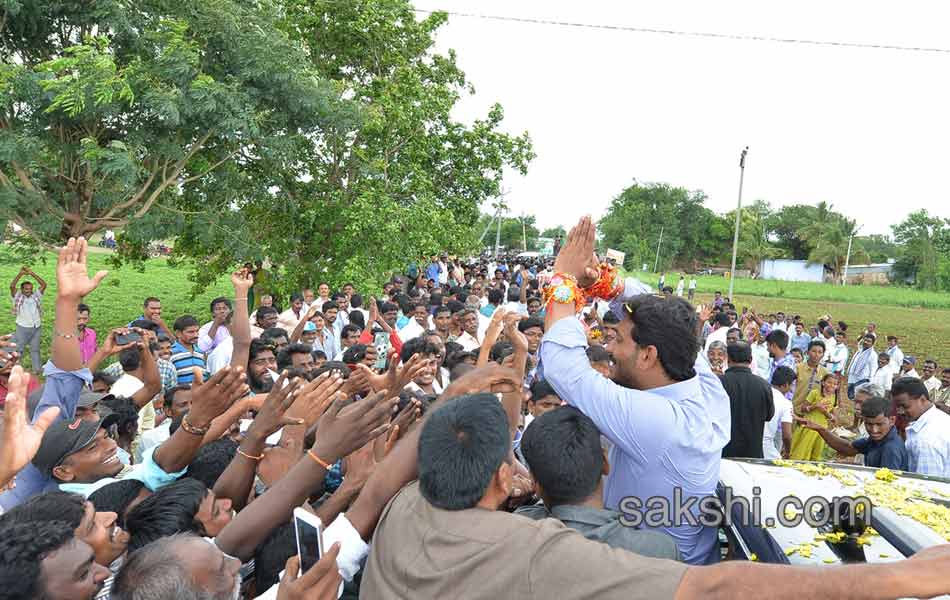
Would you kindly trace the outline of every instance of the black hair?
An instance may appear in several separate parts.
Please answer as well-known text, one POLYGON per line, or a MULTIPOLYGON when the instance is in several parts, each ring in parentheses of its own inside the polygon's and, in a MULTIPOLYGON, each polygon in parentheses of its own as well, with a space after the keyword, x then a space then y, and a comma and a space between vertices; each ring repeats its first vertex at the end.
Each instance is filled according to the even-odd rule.
POLYGON ((84 515, 86 498, 79 494, 57 490, 33 496, 25 502, 14 507, 3 516, 3 520, 16 522, 49 521, 59 520, 68 524, 74 529, 79 526, 84 515))
MULTIPOLYGON (((414 308, 414 303, 410 299, 408 295, 401 293, 395 296, 394 300, 399 309, 405 314, 410 313, 414 308)), ((383 312, 382 310, 379 312, 383 312)))
POLYGON ((267 329, 263 331, 258 339, 267 342, 273 342, 273 340, 277 339, 282 337, 289 340, 289 336, 287 332, 283 329, 279 327, 273 327, 267 329))
POLYGON ((297 354, 311 354, 313 350, 312 345, 301 343, 292 343, 281 350, 277 356, 277 362, 278 372, 282 371, 292 365, 292 355, 297 354))
POLYGON ((552 506, 577 503, 587 499, 595 492, 601 479, 604 462, 604 456, 600 438, 600 432, 592 420, 574 407, 569 406, 538 416, 525 431, 521 443, 521 451, 533 476, 543 490, 546 498, 552 506))
POLYGON ((829 324, 827 320, 820 320, 816 323, 820 333, 824 332, 825 328, 829 327, 829 324))
POLYGON ((44 521, 14 522, 5 519, 0 522, 0 591, 0 598, 9 599, 36 598, 46 598, 46 592, 42 578, 42 562, 47 556, 75 540, 74 527, 62 520, 44 521))
POLYGON ((515 351, 513 345, 507 341, 497 341, 491 348, 489 354, 489 361, 500 363, 508 356, 514 354, 515 351))
POLYGON ((315 360, 322 359, 326 360, 329 358, 323 350, 313 350, 311 354, 312 354, 315 360))
POLYGON ((137 370, 141 365, 141 356, 139 347, 136 345, 122 350, 119 354, 119 360, 124 372, 129 372, 137 370))
POLYGON ((332 293, 330 297, 331 300, 335 302, 335 301, 339 299, 346 298, 346 295, 341 291, 337 291, 333 293, 332 293))
POLYGON ((453 398, 429 414, 420 434, 418 446, 418 467, 420 492, 431 505, 444 510, 461 510, 475 507, 484 495, 498 468, 508 458, 510 443, 508 418, 501 404, 493 394, 479 393, 453 398))
POLYGON ((145 486, 143 482, 133 479, 122 479, 101 487, 88 496, 88 500, 92 502, 97 511, 110 512, 116 513, 118 522, 124 529, 126 511, 131 503, 140 493, 145 486))
POLYGON ((470 364, 462 362, 459 362, 450 369, 450 380, 454 381, 458 379, 476 368, 476 367, 470 364))
POLYGON ((797 374, 795 370, 787 366, 779 366, 772 375, 771 384, 778 387, 793 383, 797 378, 797 374))
POLYGON ((594 345, 587 348, 586 352, 588 359, 591 363, 609 362, 611 359, 610 355, 607 350, 602 346, 594 345))
POLYGON ((446 313, 447 311, 451 316, 452 312, 451 310, 448 306, 438 305, 433 314, 433 316, 436 316, 442 313, 446 313))
POLYGON ((335 361, 328 361, 314 372, 314 378, 318 377, 326 372, 335 371, 339 371, 344 380, 348 379, 350 375, 350 370, 345 362, 335 361))
POLYGON ((608 311, 604 316, 603 319, 604 324, 607 325, 607 324, 614 325, 619 324, 620 320, 613 312, 608 311))
POLYGON ((880 396, 873 396, 863 401, 861 408, 861 416, 867 418, 874 418, 882 415, 888 417, 894 416, 894 403, 880 396))
POLYGON ((410 358, 416 354, 430 355, 435 356, 439 354, 439 348, 434 344, 425 336, 418 336, 404 343, 400 355, 400 357, 403 363, 407 363, 410 358))
POLYGON ((515 285, 510 285, 507 292, 507 299, 511 302, 515 302, 519 301, 520 297, 520 292, 521 290, 519 286, 515 285))
POLYGON ((451 353, 464 351, 464 347, 460 344, 453 341, 444 343, 446 353, 447 355, 451 353))
POLYGON ((193 327, 198 327, 199 325, 198 321, 193 316, 189 315, 185 315, 175 320, 172 328, 176 331, 181 332, 188 328, 193 327))
POLYGON ((169 436, 173 435, 181 425, 183 418, 187 415, 189 411, 186 411, 172 419, 169 428, 169 436))
POLYGON ((350 323, 346 325, 341 329, 341 340, 346 337, 351 333, 355 333, 360 334, 362 330, 357 326, 350 323))
POLYGON ((153 321, 149 319, 137 319, 131 322, 129 326, 131 328, 136 328, 143 329, 155 332, 159 331, 158 325, 153 321))
POLYGON ((642 295, 634 298, 624 306, 634 324, 632 331, 633 340, 641 347, 652 346, 656 348, 659 361, 667 375, 675 381, 684 381, 695 376, 694 364, 699 350, 699 345, 696 335, 697 316, 692 306, 683 299, 676 297, 668 298, 649 295, 642 295))
POLYGON ((820 340, 814 339, 809 342, 807 349, 809 351, 814 347, 820 346, 823 350, 826 350, 826 344, 820 340))
POLYGON ((304 299, 302 294, 298 292, 295 292, 291 294, 291 303, 292 303, 298 300, 303 301, 304 299))
POLYGON ((518 327, 519 331, 523 333, 532 328, 541 328, 542 331, 544 331, 544 319, 540 317, 536 316, 532 316, 525 319, 523 319, 519 322, 518 327))
MULTIPOLYGON (((334 300, 329 300, 324 302, 320 310, 325 313, 329 310, 335 310, 339 311, 339 307, 334 300)), ((337 295, 335 293, 334 297, 337 295)))
POLYGON ((90 307, 84 303, 80 303, 77 308, 77 312, 79 313, 86 312, 91 312, 90 307))
POLYGON ((279 582, 279 575, 284 569, 287 560, 297 553, 295 529, 293 523, 284 523, 271 531, 267 537, 257 548, 254 553, 254 574, 257 589, 266 590, 279 582))
POLYGON ((766 343, 771 343, 783 350, 788 347, 789 337, 787 333, 779 329, 775 329, 768 334, 765 339, 766 343))
POLYGON ((399 308, 396 304, 389 302, 381 302, 378 308, 378 311, 380 315, 390 312, 398 312, 399 308))
POLYGON ((365 358, 368 346, 364 344, 358 343, 345 350, 341 358, 343 364, 356 364, 362 362, 365 358))
POLYGON ((227 306, 229 310, 233 310, 233 306, 231 300, 225 297, 218 297, 213 299, 210 303, 210 310, 213 314, 214 306, 218 304, 223 303, 227 306))
POLYGON ((429 300, 429 306, 441 307, 443 303, 443 296, 441 292, 436 291, 431 294, 429 300))
POLYGON ((727 345, 727 355, 729 362, 740 364, 746 364, 751 363, 753 359, 752 354, 752 347, 747 343, 742 341, 733 343, 727 345))
POLYGON ((276 354, 276 345, 270 340, 264 340, 263 336, 260 338, 255 338, 251 340, 249 347, 249 356, 248 354, 249 363, 257 358, 258 355, 266 351, 270 351, 276 354))
POLYGON ((272 306, 262 306, 257 309, 257 313, 256 317, 258 321, 263 317, 268 315, 272 313, 275 314, 279 314, 278 310, 272 306))
POLYGON ((161 302, 159 298, 155 297, 148 297, 144 300, 143 304, 143 308, 147 307, 149 303, 156 302, 161 302))
POLYGON ((451 312, 453 316, 456 314, 466 310, 465 304, 456 300, 451 300, 447 305, 451 312))
POLYGON ((533 383, 530 388, 530 395, 529 402, 536 402, 544 397, 553 395, 559 397, 559 396, 552 386, 546 380, 540 380, 533 383))
POLYGON ((132 509, 126 516, 126 528, 130 535, 128 550, 130 555, 136 550, 158 539, 178 533, 191 532, 203 537, 206 535, 205 529, 196 516, 209 489, 203 483, 195 479, 186 477, 161 488, 132 509))
POLYGON ((100 382, 104 383, 107 387, 111 387, 118 379, 118 378, 103 371, 97 371, 93 374, 92 383, 100 382))
POLYGON ((495 305, 499 305, 504 299, 504 294, 501 289, 494 288, 490 288, 487 295, 489 304, 495 305))
POLYGON ((720 312, 713 318, 714 322, 718 324, 722 327, 729 327, 732 322, 727 312, 720 312))
POLYGON ((349 323, 355 325, 359 328, 361 332, 366 328, 364 312, 358 310, 352 312, 348 314, 349 323))
POLYGON ((922 380, 915 377, 901 377, 893 381, 891 391, 892 398, 905 393, 911 398, 915 399, 921 397, 930 400, 930 396, 928 391, 922 380))
POLYGON ((175 393, 176 394, 181 391, 190 391, 191 386, 186 384, 180 384, 165 391, 163 395, 163 407, 166 409, 171 409, 173 405, 175 393))
POLYGON ((111 409, 112 413, 108 419, 112 420, 116 423, 118 433, 123 436, 134 438, 138 430, 139 410, 134 404, 130 398, 120 397, 102 400, 101 404, 111 409))
POLYGON ((477 360, 477 353, 466 351, 463 349, 450 353, 447 351, 446 357, 444 365, 450 372, 454 371, 456 366, 463 363, 467 359, 472 358, 477 360))
POLYGON ((217 481, 236 455, 239 444, 231 439, 226 437, 211 442, 201 447, 197 454, 188 466, 185 476, 200 481, 209 489, 213 489, 217 481))
POLYGON ((363 302, 361 294, 354 293, 350 298, 350 304, 351 308, 358 308, 362 307, 363 302))

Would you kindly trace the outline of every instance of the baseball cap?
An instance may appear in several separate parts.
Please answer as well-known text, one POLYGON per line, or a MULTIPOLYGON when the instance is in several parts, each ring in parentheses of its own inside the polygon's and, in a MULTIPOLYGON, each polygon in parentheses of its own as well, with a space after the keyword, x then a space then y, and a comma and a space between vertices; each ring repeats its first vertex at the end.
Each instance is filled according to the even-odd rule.
POLYGON ((80 407, 89 407, 104 400, 113 399, 114 395, 107 393, 100 393, 87 390, 83 390, 80 394, 77 406, 80 407))
POLYGON ((35 467, 45 475, 50 476, 53 469, 64 461, 66 457, 80 450, 91 443, 95 438, 100 427, 100 421, 90 421, 77 418, 71 421, 59 420, 49 427, 44 435, 38 452, 32 462, 35 467))
POLYGON ((916 364, 916 358, 913 356, 905 356, 905 357, 902 362, 908 363, 915 366, 916 364))

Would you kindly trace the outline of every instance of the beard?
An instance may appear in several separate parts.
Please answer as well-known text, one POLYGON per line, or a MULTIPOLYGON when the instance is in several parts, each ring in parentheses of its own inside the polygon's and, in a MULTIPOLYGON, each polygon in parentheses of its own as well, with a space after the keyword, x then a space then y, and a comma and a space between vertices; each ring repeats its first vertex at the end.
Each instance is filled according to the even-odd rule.
POLYGON ((260 379, 253 371, 248 371, 249 388, 256 393, 268 393, 272 389, 274 381, 266 370, 260 379))

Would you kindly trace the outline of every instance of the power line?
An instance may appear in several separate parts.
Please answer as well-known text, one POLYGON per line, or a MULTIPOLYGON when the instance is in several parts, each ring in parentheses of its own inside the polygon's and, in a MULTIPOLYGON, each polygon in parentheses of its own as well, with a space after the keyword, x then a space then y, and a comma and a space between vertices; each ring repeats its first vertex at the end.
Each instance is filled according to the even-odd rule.
POLYGON ((540 25, 552 25, 564 27, 594 29, 665 35, 732 40, 764 42, 845 48, 884 50, 923 53, 950 54, 950 49, 943 48, 916 46, 824 40, 801 39, 751 34, 735 34, 628 26, 595 24, 543 19, 481 14, 438 10, 412 9, 416 12, 430 14, 437 12, 443 12, 450 16, 540 25))

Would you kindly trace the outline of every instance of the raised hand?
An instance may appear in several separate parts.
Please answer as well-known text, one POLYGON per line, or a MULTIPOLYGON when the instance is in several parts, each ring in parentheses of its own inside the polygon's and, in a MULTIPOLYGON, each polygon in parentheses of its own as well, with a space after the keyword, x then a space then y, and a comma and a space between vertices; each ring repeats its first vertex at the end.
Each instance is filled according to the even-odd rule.
POLYGON ((587 287, 596 282, 599 277, 598 263, 594 250, 596 234, 595 227, 590 216, 584 216, 570 232, 564 245, 557 256, 554 267, 555 271, 572 275, 577 279, 579 287, 587 287))
POLYGON ((294 398, 291 408, 287 411, 287 415, 298 418, 302 418, 307 428, 312 427, 316 423, 335 399, 344 384, 343 377, 335 373, 325 372, 313 380, 304 384, 294 398))
POLYGON ((266 399, 260 407, 256 417, 247 433, 248 437, 253 436, 260 439, 265 439, 269 436, 285 426, 304 424, 304 419, 299 417, 285 416, 285 414, 294 403, 301 388, 301 382, 300 378, 295 378, 285 385, 287 377, 286 372, 280 375, 266 399))
POLYGON ((404 388, 411 381, 426 367, 426 362, 419 353, 411 357, 405 364, 399 366, 395 356, 390 358, 388 370, 383 374, 378 374, 364 364, 357 364, 357 370, 365 375, 369 380, 370 384, 375 391, 384 390, 392 390, 396 393, 404 388))
POLYGON ((398 402, 398 398, 388 398, 385 389, 343 408, 346 399, 339 398, 333 402, 320 421, 313 451, 325 461, 332 463, 362 447, 389 429, 389 418, 398 402))
POLYGON ((478 393, 510 393, 522 385, 517 375, 512 369, 493 363, 485 366, 474 369, 451 383, 444 391, 442 396, 448 399, 464 395, 478 393))
POLYGON ((0 424, 0 486, 6 483, 31 461, 39 449, 45 431, 56 419, 60 412, 59 407, 49 407, 42 412, 33 424, 27 423, 27 394, 29 378, 21 366, 15 365, 9 377, 7 394, 0 424))
POLYGON ((236 296, 242 297, 246 296, 248 291, 254 285, 254 278, 252 273, 245 268, 243 268, 236 271, 231 274, 231 282, 235 290, 236 296))
POLYGON ((78 301, 93 291, 107 275, 108 271, 99 271, 91 279, 88 274, 87 255, 87 243, 85 238, 69 238, 67 244, 59 251, 56 274, 57 278, 57 297, 78 301))
POLYGON ((518 328, 518 322, 527 317, 516 313, 512 313, 506 316, 504 325, 506 336, 516 350, 528 351, 528 342, 527 338, 518 328))
POLYGON ((247 392, 246 379, 243 368, 228 366, 215 373, 207 382, 203 382, 201 377, 197 375, 192 384, 192 402, 188 417, 190 424, 196 427, 203 428, 209 426, 212 420, 226 411, 230 406, 247 392))
POLYGON ((337 568, 336 558, 340 550, 340 543, 334 543, 324 554, 317 563, 306 572, 300 574, 299 556, 295 555, 288 559, 285 565, 285 573, 280 582, 277 595, 277 600, 336 600, 342 578, 337 568))

